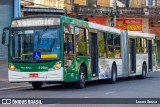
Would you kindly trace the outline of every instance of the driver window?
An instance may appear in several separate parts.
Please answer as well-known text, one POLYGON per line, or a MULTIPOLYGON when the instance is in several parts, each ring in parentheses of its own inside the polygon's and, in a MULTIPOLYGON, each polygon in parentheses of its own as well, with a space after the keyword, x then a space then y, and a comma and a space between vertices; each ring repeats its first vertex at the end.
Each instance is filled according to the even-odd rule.
POLYGON ((74 29, 73 25, 68 23, 64 23, 64 52, 65 58, 64 56, 65 60, 65 61, 72 60, 73 59, 75 55, 74 54, 74 29))
POLYGON ((74 45, 73 40, 73 35, 69 34, 65 34, 64 37, 64 50, 65 54, 74 54, 74 47, 73 49, 74 45))

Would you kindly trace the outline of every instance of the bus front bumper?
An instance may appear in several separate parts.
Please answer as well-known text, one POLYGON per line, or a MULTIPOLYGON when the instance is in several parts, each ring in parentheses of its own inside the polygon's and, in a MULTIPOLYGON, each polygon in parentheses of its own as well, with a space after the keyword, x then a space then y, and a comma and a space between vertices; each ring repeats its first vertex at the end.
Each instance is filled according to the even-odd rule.
POLYGON ((37 82, 35 81, 39 82, 42 81, 40 82, 51 81, 63 81, 63 68, 60 68, 60 69, 52 71, 40 72, 24 72, 12 71, 8 69, 8 74, 9 82, 37 82))

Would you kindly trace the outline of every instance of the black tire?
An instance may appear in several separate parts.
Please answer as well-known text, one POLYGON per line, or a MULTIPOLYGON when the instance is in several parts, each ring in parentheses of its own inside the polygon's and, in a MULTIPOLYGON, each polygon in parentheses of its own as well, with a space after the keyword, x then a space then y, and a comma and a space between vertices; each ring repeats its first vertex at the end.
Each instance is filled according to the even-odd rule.
POLYGON ((109 82, 112 84, 116 83, 117 79, 117 69, 115 65, 113 65, 112 68, 111 78, 109 82))
POLYGON ((33 82, 32 85, 33 88, 36 89, 41 89, 43 84, 43 82, 33 82))
POLYGON ((145 79, 147 74, 147 67, 144 63, 142 67, 142 72, 141 79, 145 79))
POLYGON ((85 81, 86 79, 85 70, 83 66, 80 67, 79 75, 79 79, 76 83, 76 87, 79 89, 81 89, 85 87, 85 81))

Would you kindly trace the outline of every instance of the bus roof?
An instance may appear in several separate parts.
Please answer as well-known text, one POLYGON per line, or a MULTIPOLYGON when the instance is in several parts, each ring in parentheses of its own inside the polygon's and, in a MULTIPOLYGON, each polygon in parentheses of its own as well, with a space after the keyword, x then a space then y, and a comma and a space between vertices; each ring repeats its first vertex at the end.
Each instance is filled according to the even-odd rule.
POLYGON ((105 31, 111 33, 115 33, 120 34, 121 30, 116 28, 111 27, 98 24, 90 22, 89 23, 89 27, 95 29, 105 31))
POLYGON ((58 15, 32 15, 28 16, 25 16, 21 17, 13 18, 13 21, 16 20, 26 19, 31 18, 48 18, 49 17, 50 18, 55 17, 56 18, 60 18, 62 16, 58 15))
POLYGON ((77 25, 81 25, 81 26, 90 28, 99 30, 111 33, 115 33, 120 34, 120 30, 115 28, 102 25, 91 22, 89 22, 78 19, 65 16, 62 16, 63 21, 66 22, 77 25))
POLYGON ((155 35, 154 34, 144 33, 133 31, 128 31, 128 36, 140 37, 147 38, 151 38, 155 39, 155 35))

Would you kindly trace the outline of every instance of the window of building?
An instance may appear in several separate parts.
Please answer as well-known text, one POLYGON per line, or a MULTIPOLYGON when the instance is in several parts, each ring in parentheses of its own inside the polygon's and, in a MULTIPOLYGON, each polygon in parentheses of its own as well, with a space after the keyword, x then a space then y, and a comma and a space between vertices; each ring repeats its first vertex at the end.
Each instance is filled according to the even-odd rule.
POLYGON ((130 0, 118 0, 121 2, 124 4, 126 4, 124 5, 128 8, 130 5, 130 0))
POLYGON ((97 0, 86 0, 86 5, 89 6, 96 6, 97 4, 97 0))
POLYGON ((146 6, 156 6, 157 2, 157 0, 146 0, 146 6))

